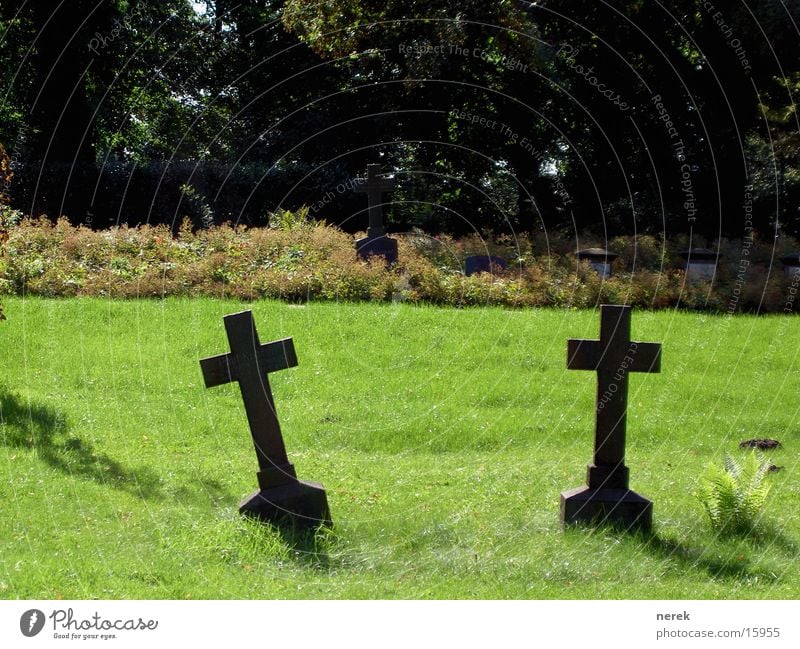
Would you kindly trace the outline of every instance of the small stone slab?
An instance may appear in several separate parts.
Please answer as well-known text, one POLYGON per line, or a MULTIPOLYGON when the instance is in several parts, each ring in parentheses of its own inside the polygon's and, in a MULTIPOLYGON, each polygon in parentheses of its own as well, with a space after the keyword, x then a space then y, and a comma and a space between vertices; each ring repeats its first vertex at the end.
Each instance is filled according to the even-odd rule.
POLYGON ((630 490, 584 487, 579 487, 562 493, 560 507, 562 525, 569 525, 579 523, 610 523, 633 529, 648 530, 652 528, 652 501, 630 490))
POLYGON ((282 485, 256 491, 239 503, 239 512, 243 515, 277 525, 287 522, 296 527, 314 527, 331 524, 326 492, 321 484, 295 480, 282 485))

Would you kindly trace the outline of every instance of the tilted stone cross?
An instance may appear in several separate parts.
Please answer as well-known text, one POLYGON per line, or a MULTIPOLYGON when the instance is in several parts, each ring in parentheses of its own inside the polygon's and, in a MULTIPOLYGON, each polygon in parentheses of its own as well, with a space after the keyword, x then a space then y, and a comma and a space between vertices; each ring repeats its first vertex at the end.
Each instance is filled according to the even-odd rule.
POLYGON ((239 384, 259 466, 258 479, 260 490, 240 504, 240 513, 275 522, 288 517, 294 524, 311 525, 326 523, 330 520, 325 492, 320 484, 298 481, 293 465, 289 462, 281 432, 268 379, 268 373, 298 366, 292 338, 260 344, 251 310, 223 317, 231 352, 203 359, 200 362, 207 388, 234 382, 239 384))
POLYGON ((381 165, 377 164, 368 164, 367 169, 367 178, 357 178, 355 184, 355 191, 359 193, 367 193, 368 205, 369 224, 367 234, 368 239, 383 237, 386 233, 382 215, 383 193, 392 191, 397 187, 394 179, 380 175, 381 165))
POLYGON ((597 371, 597 389, 594 454, 593 463, 588 466, 587 487, 561 493, 561 521, 566 524, 584 520, 608 519, 627 525, 648 528, 652 525, 652 503, 629 490, 629 472, 624 463, 625 455, 628 379, 629 372, 660 372, 661 344, 630 341, 632 307, 603 305, 601 309, 600 340, 568 340, 567 369, 597 371))

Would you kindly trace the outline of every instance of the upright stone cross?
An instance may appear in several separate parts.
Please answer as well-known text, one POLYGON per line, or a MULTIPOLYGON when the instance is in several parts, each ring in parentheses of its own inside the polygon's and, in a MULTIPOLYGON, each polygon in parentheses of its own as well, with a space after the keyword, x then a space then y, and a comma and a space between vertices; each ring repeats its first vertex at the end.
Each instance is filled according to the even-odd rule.
POLYGON ((357 253, 364 259, 372 255, 384 256, 390 264, 397 260, 397 242, 387 237, 383 217, 382 207, 383 203, 382 194, 396 189, 396 180, 380 175, 381 164, 369 164, 367 168, 367 178, 356 178, 354 189, 357 193, 367 193, 369 222, 366 237, 361 239, 356 242, 357 253))
POLYGON ((355 192, 360 193, 367 193, 368 205, 369 224, 367 234, 367 238, 377 238, 385 236, 385 227, 383 222, 382 205, 382 194, 396 189, 396 181, 392 178, 380 176, 381 164, 368 164, 367 169, 367 178, 357 178, 355 184, 355 192))
POLYGON ((632 307, 603 305, 601 309, 600 340, 568 340, 567 369, 597 371, 597 391, 594 454, 593 463, 588 466, 587 486, 561 493, 561 519, 564 524, 602 519, 648 530, 652 524, 652 502, 629 490, 629 472, 624 463, 629 372, 660 372, 661 344, 630 341, 632 307))
POLYGON ((285 518, 298 525, 309 526, 330 523, 330 518, 325 491, 321 485, 298 480, 294 467, 289 461, 282 436, 268 379, 268 373, 297 366, 297 359, 291 338, 264 344, 260 344, 251 310, 223 317, 231 352, 203 359, 200 362, 207 388, 235 382, 239 384, 259 466, 258 479, 260 490, 240 503, 240 513, 271 522, 279 522, 285 518))

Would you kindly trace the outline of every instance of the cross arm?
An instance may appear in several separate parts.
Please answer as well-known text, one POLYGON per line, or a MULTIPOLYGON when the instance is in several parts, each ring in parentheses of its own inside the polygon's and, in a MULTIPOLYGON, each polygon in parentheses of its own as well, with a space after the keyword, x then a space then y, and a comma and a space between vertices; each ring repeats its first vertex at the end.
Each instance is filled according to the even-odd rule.
POLYGON ((641 342, 630 342, 624 351, 610 352, 608 349, 604 355, 600 341, 592 340, 569 339, 567 349, 567 368, 575 370, 595 370, 602 369, 601 365, 609 369, 618 369, 630 372, 636 372, 659 373, 661 366, 661 345, 657 343, 641 342))
MULTIPOLYGON (((292 338, 288 338, 261 345, 257 351, 257 359, 259 370, 262 374, 297 366, 298 362, 292 338)), ((230 353, 201 359, 200 363, 207 389, 239 380, 239 364, 234 354, 230 353)))
POLYGON ((355 191, 359 193, 369 193, 373 191, 388 192, 396 189, 396 181, 392 178, 381 178, 374 180, 360 178, 355 180, 355 191))
POLYGON ((629 356, 634 360, 627 370, 637 372, 659 373, 661 369, 661 351, 662 347, 660 343, 638 342, 630 342, 629 356))
POLYGON ((290 337, 261 345, 258 351, 258 360, 259 368, 262 373, 267 373, 286 369, 297 366, 298 362, 292 338, 290 337))
POLYGON ((229 383, 238 380, 238 364, 235 358, 232 354, 223 354, 202 359, 201 358, 200 363, 204 378, 206 387, 209 388, 229 383))
POLYGON ((600 346, 599 341, 593 340, 569 339, 567 347, 567 369, 580 370, 597 370, 601 359, 600 346))

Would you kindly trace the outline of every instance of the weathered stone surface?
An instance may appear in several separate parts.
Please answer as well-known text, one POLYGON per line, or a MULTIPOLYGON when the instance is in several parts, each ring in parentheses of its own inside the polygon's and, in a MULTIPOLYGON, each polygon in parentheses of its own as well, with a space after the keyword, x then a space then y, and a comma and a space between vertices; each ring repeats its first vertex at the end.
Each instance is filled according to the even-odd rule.
POLYGON ((586 260, 601 277, 610 277, 613 273, 613 263, 618 255, 602 248, 589 248, 576 251, 576 257, 580 260, 586 260))
POLYGON ((686 282, 705 282, 712 281, 715 275, 718 261, 720 256, 718 252, 705 248, 694 248, 682 251, 678 254, 686 261, 685 272, 686 282))

